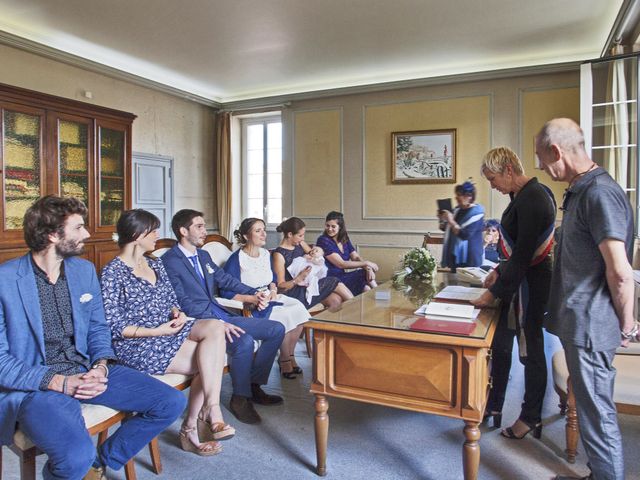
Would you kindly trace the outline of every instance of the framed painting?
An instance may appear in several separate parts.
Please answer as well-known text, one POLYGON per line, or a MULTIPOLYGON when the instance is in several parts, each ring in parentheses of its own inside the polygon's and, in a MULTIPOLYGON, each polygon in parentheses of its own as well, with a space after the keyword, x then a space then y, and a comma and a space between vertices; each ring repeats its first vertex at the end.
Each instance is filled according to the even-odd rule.
POLYGON ((455 183, 456 176, 456 129, 447 129, 445 130, 434 130, 399 132, 392 132, 391 177, 393 184, 421 183, 425 184, 434 183, 455 183))

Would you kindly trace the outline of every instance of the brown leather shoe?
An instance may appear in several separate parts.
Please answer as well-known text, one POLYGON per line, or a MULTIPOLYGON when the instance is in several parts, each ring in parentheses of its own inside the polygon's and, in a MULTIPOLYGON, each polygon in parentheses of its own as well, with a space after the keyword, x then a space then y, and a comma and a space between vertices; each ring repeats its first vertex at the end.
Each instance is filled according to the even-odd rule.
POLYGON ((251 424, 261 423, 261 418, 255 409, 250 399, 246 397, 236 395, 232 395, 229 409, 234 416, 243 423, 251 424))
POLYGON ((257 404, 264 405, 274 405, 281 404, 283 401, 282 397, 276 395, 272 395, 268 394, 261 389, 260 385, 256 384, 251 384, 252 394, 252 401, 257 404))
POLYGON ((105 467, 99 467, 97 468, 92 466, 87 473, 83 478, 83 480, 107 480, 107 478, 105 474, 105 467))

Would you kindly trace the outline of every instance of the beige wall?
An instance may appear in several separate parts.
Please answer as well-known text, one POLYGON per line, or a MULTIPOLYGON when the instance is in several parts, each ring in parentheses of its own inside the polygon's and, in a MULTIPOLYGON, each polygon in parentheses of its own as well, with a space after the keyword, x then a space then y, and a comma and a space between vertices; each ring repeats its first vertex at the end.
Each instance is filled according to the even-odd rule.
POLYGON ((191 208, 202 210, 211 224, 216 220, 213 158, 214 126, 214 113, 212 109, 183 99, 85 70, 6 46, 0 45, 0 82, 19 87, 133 113, 138 117, 133 124, 132 148, 134 152, 171 156, 174 160, 174 209, 191 208), (84 91, 91 91, 94 97, 90 100, 84 97, 84 91))
MULTIPOLYGON (((522 157, 527 172, 551 183, 543 172, 533 170, 533 136, 546 120, 561 115, 579 119, 579 73, 578 69, 568 73, 536 75, 353 95, 349 95, 294 102, 283 111, 286 153, 291 173, 284 181, 284 214, 300 216, 307 224, 307 240, 313 242, 321 232, 324 214, 337 204, 337 187, 342 188, 340 198, 352 241, 361 249, 363 255, 381 264, 381 278, 389 278, 399 257, 408 248, 420 245, 425 232, 438 230, 435 215, 435 199, 452 196, 454 184, 436 185, 404 185, 390 184, 390 133, 396 131, 457 128, 457 184, 472 176, 479 190, 478 199, 485 207, 489 216, 499 218, 508 201, 507 197, 489 189, 487 182, 478 173, 483 154, 490 148, 501 145, 509 146, 522 157), (326 173, 328 180, 316 181, 319 167, 326 173)), ((554 189, 560 200, 563 187, 556 185, 554 189)))

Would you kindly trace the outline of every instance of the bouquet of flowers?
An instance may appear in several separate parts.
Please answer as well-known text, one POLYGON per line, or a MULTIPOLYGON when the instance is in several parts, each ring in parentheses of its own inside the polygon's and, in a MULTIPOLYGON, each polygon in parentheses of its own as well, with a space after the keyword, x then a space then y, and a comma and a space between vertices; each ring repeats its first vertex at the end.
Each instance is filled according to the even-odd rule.
POLYGON ((393 279, 394 283, 401 284, 408 280, 419 280, 429 282, 434 282, 437 269, 437 264, 436 260, 431 254, 427 248, 422 247, 415 248, 405 253, 402 258, 400 264, 400 269, 394 274, 393 279))

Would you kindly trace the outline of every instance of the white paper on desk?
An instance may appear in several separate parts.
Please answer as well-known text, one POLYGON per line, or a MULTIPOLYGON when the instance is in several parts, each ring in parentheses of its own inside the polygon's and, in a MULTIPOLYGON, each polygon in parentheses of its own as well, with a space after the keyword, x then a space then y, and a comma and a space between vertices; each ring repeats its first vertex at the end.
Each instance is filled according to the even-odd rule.
MULTIPOLYGON (((415 315, 422 316, 428 316, 429 319, 438 320, 451 321, 472 322, 476 320, 481 310, 481 309, 474 308, 470 305, 464 305, 450 304, 439 302, 433 302, 424 305, 414 312, 415 315), (445 314, 439 313, 431 313, 429 307, 432 305, 448 305, 454 307, 462 307, 465 316, 455 316, 450 313, 445 314)), ((458 311, 457 309, 449 310, 443 310, 446 312, 458 311)))
POLYGON ((431 302, 421 307, 414 313, 418 315, 431 315, 452 316, 466 318, 472 318, 474 307, 471 305, 464 305, 439 302, 431 302))
POLYGON ((469 301, 478 298, 488 290, 484 288, 471 287, 457 286, 447 286, 437 294, 434 298, 439 299, 458 300, 465 301, 469 301))

